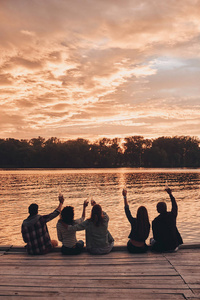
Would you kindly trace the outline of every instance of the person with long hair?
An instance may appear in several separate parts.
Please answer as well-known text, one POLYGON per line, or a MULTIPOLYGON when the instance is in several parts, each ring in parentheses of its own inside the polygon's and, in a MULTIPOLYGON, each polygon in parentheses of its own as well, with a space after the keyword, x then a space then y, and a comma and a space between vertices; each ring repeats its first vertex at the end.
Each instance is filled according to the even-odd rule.
POLYGON ((127 250, 131 253, 143 253, 147 251, 148 247, 145 242, 149 235, 150 229, 150 224, 148 214, 146 207, 142 206, 138 207, 136 218, 132 217, 131 212, 130 213, 127 197, 127 191, 123 188, 122 194, 124 198, 124 201, 125 213, 131 225, 131 231, 129 235, 129 240, 127 244, 127 250))
POLYGON ((83 204, 83 208, 82 217, 79 219, 75 219, 74 221, 74 207, 70 206, 65 206, 61 212, 60 219, 57 224, 57 230, 58 240, 62 242, 62 246, 61 250, 62 254, 68 255, 72 255, 79 254, 82 252, 84 246, 84 242, 81 240, 77 241, 76 236, 76 232, 67 230, 69 224, 70 225, 75 225, 80 223, 84 221, 85 217, 85 211, 88 204, 88 200, 85 200, 83 204))
POLYGON ((112 249, 114 245, 114 240, 108 229, 109 216, 105 213, 107 212, 102 211, 102 207, 93 200, 91 202, 92 207, 91 216, 91 217, 85 221, 79 224, 72 226, 68 226, 68 230, 71 231, 76 231, 85 230, 86 232, 86 247, 88 252, 92 254, 105 254, 109 253, 112 249))

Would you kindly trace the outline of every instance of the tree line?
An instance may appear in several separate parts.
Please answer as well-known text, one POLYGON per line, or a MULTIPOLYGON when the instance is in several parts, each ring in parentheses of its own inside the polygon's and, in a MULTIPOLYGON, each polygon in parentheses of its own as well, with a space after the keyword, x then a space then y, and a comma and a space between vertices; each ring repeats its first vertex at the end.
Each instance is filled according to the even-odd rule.
POLYGON ((104 138, 94 142, 80 138, 73 140, 62 141, 56 137, 52 137, 46 140, 44 137, 33 138, 29 140, 8 138, 6 139, 0 139, 0 168, 101 168, 124 167, 166 168, 189 167, 195 168, 200 167, 200 140, 195 137, 185 136, 165 137, 161 137, 154 139, 146 139, 141 136, 133 136, 122 139, 116 138, 112 139, 104 138))

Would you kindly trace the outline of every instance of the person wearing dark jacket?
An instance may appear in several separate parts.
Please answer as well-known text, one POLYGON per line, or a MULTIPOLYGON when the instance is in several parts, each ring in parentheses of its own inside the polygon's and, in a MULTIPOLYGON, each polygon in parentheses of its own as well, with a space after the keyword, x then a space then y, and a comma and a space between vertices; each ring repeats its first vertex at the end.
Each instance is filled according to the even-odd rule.
POLYGON ((131 231, 129 235, 129 240, 127 244, 127 250, 131 253, 143 253, 147 251, 148 247, 145 242, 149 235, 150 230, 150 226, 148 214, 146 207, 142 206, 139 207, 137 211, 136 218, 132 216, 132 215, 129 208, 127 197, 127 191, 123 189, 122 194, 124 198, 124 207, 126 216, 131 225, 131 231))
POLYGON ((160 214, 153 220, 152 224, 153 238, 151 241, 152 247, 152 251, 161 252, 178 250, 178 246, 184 243, 181 236, 177 228, 176 224, 176 220, 178 212, 178 207, 175 199, 172 193, 170 188, 167 188, 166 191, 169 195, 171 200, 172 208, 170 212, 167 212, 167 207, 165 202, 159 202, 157 205, 157 210, 160 214))

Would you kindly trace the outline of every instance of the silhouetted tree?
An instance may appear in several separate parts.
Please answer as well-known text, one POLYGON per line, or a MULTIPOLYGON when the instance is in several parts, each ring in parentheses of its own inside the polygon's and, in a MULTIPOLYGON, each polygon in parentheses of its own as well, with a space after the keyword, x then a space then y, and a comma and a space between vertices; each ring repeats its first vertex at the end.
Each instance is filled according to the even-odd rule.
POLYGON ((30 139, 32 140, 19 140, 10 138, 6 139, 0 139, 0 168, 29 168, 33 167, 54 168, 78 168, 99 167, 103 168, 108 167, 161 167, 200 167, 200 141, 198 138, 186 136, 174 137, 160 137, 153 140, 149 139, 145 139, 141 136, 134 136, 130 137, 126 137, 121 145, 121 140, 116 138, 114 139, 103 138, 92 143, 87 140, 79 138, 75 140, 70 140, 62 142, 54 136, 46 140, 41 137, 30 139))
POLYGON ((124 145, 124 150, 125 148, 124 155, 124 159, 126 163, 128 166, 135 167, 140 167, 144 166, 144 164, 143 157, 146 150, 150 148, 151 144, 151 140, 145 139, 141 136, 131 136, 133 137, 128 137, 123 140, 125 140, 124 145))

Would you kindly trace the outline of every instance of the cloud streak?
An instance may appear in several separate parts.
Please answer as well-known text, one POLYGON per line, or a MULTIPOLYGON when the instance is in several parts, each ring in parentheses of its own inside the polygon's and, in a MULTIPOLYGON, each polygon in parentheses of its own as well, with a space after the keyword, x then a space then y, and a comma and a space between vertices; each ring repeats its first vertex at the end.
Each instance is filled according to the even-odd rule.
POLYGON ((124 137, 130 135, 142 135, 146 137, 155 137, 163 135, 189 135, 200 136, 198 129, 200 125, 200 87, 199 83, 200 67, 200 1, 195 0, 173 1, 136 1, 132 0, 86 1, 77 0, 73 1, 51 0, 46 1, 2 0, 0 4, 0 54, 0 121, 1 137, 30 138, 40 135, 46 138, 53 136, 66 139, 80 137, 93 139, 104 136, 115 137, 124 137))

